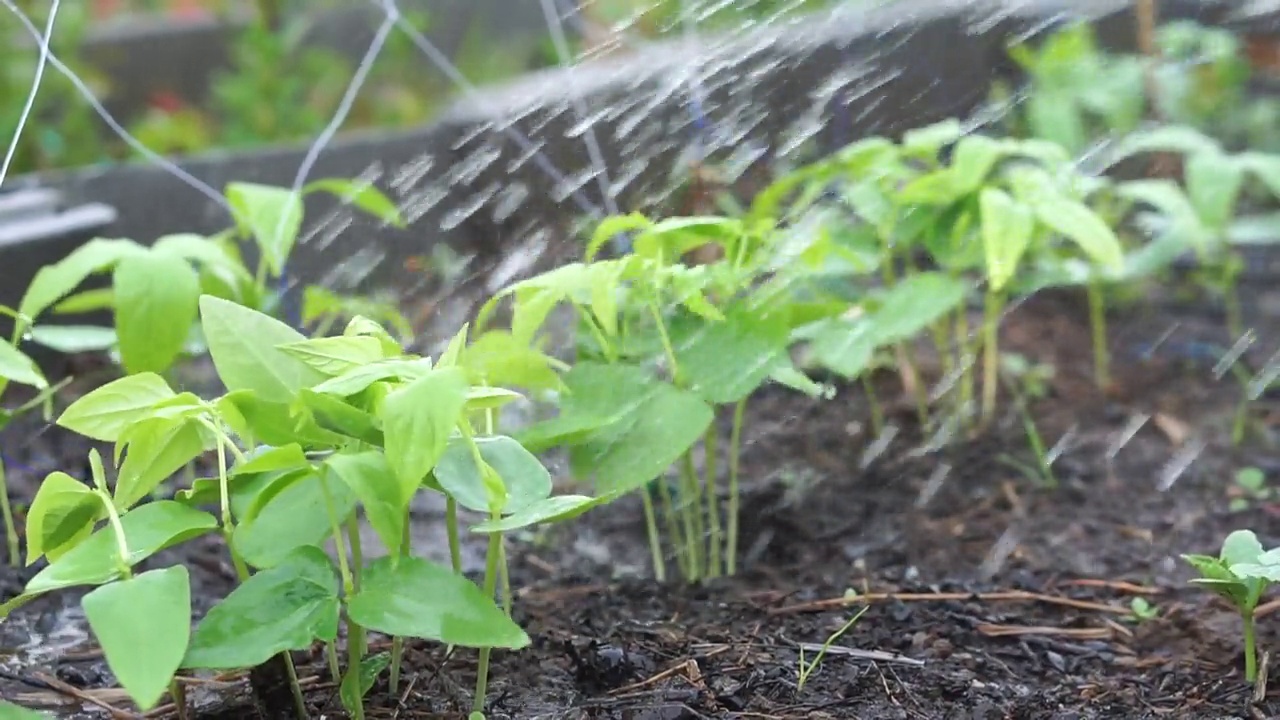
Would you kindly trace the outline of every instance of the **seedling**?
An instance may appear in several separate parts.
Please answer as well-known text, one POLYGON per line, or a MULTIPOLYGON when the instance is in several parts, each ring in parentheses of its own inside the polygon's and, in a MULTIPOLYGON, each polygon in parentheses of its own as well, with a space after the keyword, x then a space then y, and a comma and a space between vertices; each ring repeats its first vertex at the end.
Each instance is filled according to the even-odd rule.
POLYGON ((1265 552, 1253 531, 1237 530, 1226 537, 1218 557, 1198 555, 1182 555, 1183 559, 1193 566, 1202 576, 1191 582, 1202 585, 1230 601, 1241 615, 1245 650, 1245 678, 1249 683, 1257 680, 1257 667, 1254 618, 1254 611, 1269 582, 1280 581, 1280 548, 1265 552))
MULTIPOLYGON (((393 203, 371 186, 333 179, 313 181, 297 197, 288 189, 236 182, 227 186, 227 199, 233 211, 236 227, 212 237, 183 234, 164 236, 149 247, 128 239, 95 239, 36 274, 19 307, 20 314, 36 321, 47 312, 72 315, 111 309, 115 319, 114 331, 90 326, 38 326, 31 334, 33 342, 66 352, 116 348, 126 373, 165 372, 184 352, 204 345, 196 333, 199 296, 207 293, 265 312, 274 311, 279 297, 272 284, 282 276, 301 228, 304 196, 318 192, 330 193, 391 224, 403 224, 393 203), (111 287, 70 294, 91 276, 111 273, 111 287), (251 240, 259 256, 255 268, 245 265, 238 240, 251 240)), ((359 314, 355 299, 312 291, 307 317, 316 320, 359 314)), ((382 307, 373 315, 387 317, 399 314, 382 307)))
POLYGON ((799 649, 799 666, 797 676, 797 691, 802 691, 808 680, 817 669, 830 649, 868 610, 870 606, 864 606, 837 630, 827 637, 812 660, 806 662, 805 645, 801 645, 799 649))
MULTIPOLYGON (((154 707, 179 669, 230 669, 256 666, 279 654, 292 667, 288 652, 327 642, 331 668, 337 670, 336 641, 340 619, 347 621, 348 666, 339 674, 341 700, 355 718, 363 717, 363 696, 385 667, 398 674, 400 642, 391 655, 368 655, 365 637, 369 630, 482 649, 475 710, 482 713, 490 647, 521 649, 530 640, 510 619, 511 590, 502 582, 503 606, 494 603, 500 578, 506 578, 502 533, 577 516, 610 497, 552 496, 550 474, 527 450, 495 430, 495 410, 519 394, 475 380, 484 364, 469 362, 465 328, 437 361, 406 354, 384 329, 366 318, 353 319, 342 336, 310 339, 264 314, 210 295, 200 298, 201 329, 227 394, 212 401, 173 391, 158 374, 140 373, 116 380, 74 402, 58 419, 60 426, 115 445, 116 480, 109 489, 103 460, 92 454, 94 486, 88 487, 64 473, 53 473, 42 483, 28 516, 29 563, 44 555, 51 561, 0 614, 47 593, 75 586, 97 586, 84 600, 85 612, 113 671, 133 700, 144 710, 154 707), (134 566, 157 551, 214 531, 221 532, 242 583, 190 632, 189 587, 185 568, 174 567, 133 574, 134 566), (455 568, 442 567, 413 556, 408 545, 408 506, 423 489, 446 494, 450 507, 448 532, 455 568), (483 591, 460 574, 457 506, 485 512, 489 519, 470 528, 491 538, 483 591), (176 500, 142 501, 157 484, 207 450, 216 450, 218 473, 181 492, 176 500), (389 555, 367 564, 360 545, 359 519, 369 522, 389 555), (321 548, 330 540, 337 549, 337 566, 321 548)), ((302 695, 295 682, 295 698, 303 714, 302 695)))
POLYGON ((1252 502, 1268 500, 1272 495, 1272 490, 1266 486, 1266 477, 1261 469, 1254 467, 1246 467, 1237 471, 1234 478, 1234 486, 1229 508, 1233 511, 1240 511, 1248 508, 1252 502))
POLYGON ((1159 616, 1159 609, 1143 597, 1134 597, 1130 603, 1131 614, 1133 619, 1138 622, 1142 622, 1152 620, 1159 616))

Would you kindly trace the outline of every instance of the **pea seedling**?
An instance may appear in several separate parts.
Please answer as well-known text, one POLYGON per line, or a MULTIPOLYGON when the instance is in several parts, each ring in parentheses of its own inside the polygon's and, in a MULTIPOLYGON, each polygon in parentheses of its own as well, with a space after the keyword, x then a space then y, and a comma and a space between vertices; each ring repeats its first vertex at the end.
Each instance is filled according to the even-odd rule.
POLYGON ((1236 608, 1242 618, 1245 652, 1245 679, 1251 683, 1257 679, 1257 668, 1254 612, 1264 591, 1270 582, 1280 581, 1280 549, 1265 551, 1254 533, 1248 530, 1237 530, 1228 535, 1224 541, 1219 556, 1183 555, 1183 559, 1195 568, 1202 576, 1191 581, 1199 584, 1229 600, 1236 608))

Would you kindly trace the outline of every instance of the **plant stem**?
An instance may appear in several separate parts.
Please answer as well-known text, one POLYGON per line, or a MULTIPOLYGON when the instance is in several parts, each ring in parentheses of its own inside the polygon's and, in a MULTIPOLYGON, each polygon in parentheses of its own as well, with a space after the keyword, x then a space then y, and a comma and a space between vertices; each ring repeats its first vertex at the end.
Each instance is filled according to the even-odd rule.
POLYGON ((120 517, 109 494, 104 489, 98 489, 97 493, 106 510, 110 525, 113 530, 117 546, 119 568, 122 576, 127 579, 132 575, 129 559, 130 555, 125 534, 120 517))
POLYGON ((462 574, 462 565, 460 543, 458 532, 458 509, 456 500, 451 496, 447 496, 446 505, 446 529, 452 569, 457 574, 462 574))
POLYGON ((1087 293, 1092 334, 1095 372, 1095 380, 1098 388, 1105 390, 1110 384, 1109 365, 1109 353, 1107 345, 1107 330, 1104 293, 1100 283, 1092 282, 1087 285, 1087 293))
POLYGON ((947 333, 948 328, 945 318, 932 324, 932 331, 933 341, 941 363, 941 371, 944 378, 950 376, 954 368, 953 359, 951 355, 948 351, 950 343, 947 333))
POLYGON ((684 544, 680 530, 680 525, 676 518, 676 513, 672 496, 665 477, 661 477, 656 481, 660 501, 662 505, 668 531, 672 545, 675 549, 675 557, 682 576, 688 577, 690 570, 687 566, 687 553, 680 551, 684 544))
POLYGON ((882 435, 884 431, 884 423, 883 412, 877 398, 872 377, 870 372, 865 370, 859 376, 864 392, 867 397, 870 415, 870 420, 873 434, 878 437, 882 435))
MULTIPOLYGON (((362 551, 358 515, 353 511, 348 518, 347 525, 348 546, 351 554, 350 569, 350 585, 352 594, 358 592, 362 573, 362 551)), ((365 629, 348 616, 347 620, 348 632, 348 673, 360 674, 362 662, 367 651, 367 639, 365 629)), ((361 694, 354 703, 355 719, 360 720, 364 718, 363 698, 361 694)), ((357 677, 357 693, 359 694, 359 678, 357 677)))
POLYGON ((740 503, 739 481, 741 435, 744 422, 747 398, 743 397, 735 406, 730 437, 729 458, 729 477, 728 481, 729 495, 727 517, 726 573, 731 576, 736 574, 740 503))
POLYGON ((1242 614, 1245 651, 1245 680, 1251 683, 1256 682, 1257 670, 1255 630, 1255 625, 1252 608, 1242 614))
POLYGON ((6 471, 3 458, 0 458, 0 513, 2 513, 8 547, 9 562, 11 566, 18 568, 21 564, 21 556, 19 542, 8 493, 6 471))
POLYGON ((983 323, 984 374, 983 376, 981 422, 985 427, 994 418, 998 386, 999 354, 998 341, 998 322, 1002 305, 1002 298, 999 293, 988 293, 983 323))
MULTIPOLYGON (((502 554, 501 533, 491 533, 486 559, 485 585, 484 589, 486 598, 493 598, 496 591, 498 575, 498 564, 502 554)), ((473 712, 482 713, 484 709, 491 652, 492 648, 482 648, 480 651, 475 692, 473 703, 473 712)), ((501 513, 492 513, 494 519, 500 519, 501 513)))
POLYGON ((307 709, 305 698, 300 686, 297 671, 290 652, 286 650, 281 652, 280 656, 285 666, 296 711, 298 715, 298 720, 307 720, 309 716, 307 709))
POLYGON ((704 436, 704 484, 706 495, 705 503, 709 530, 707 572, 707 577, 712 578, 719 577, 723 569, 722 551, 723 547, 723 535, 721 526, 717 487, 718 466, 718 428, 715 416, 704 436))
POLYGON ((1223 294, 1227 328, 1232 337, 1238 340, 1243 334, 1243 327, 1242 314, 1237 287, 1237 282, 1239 271, 1237 264, 1240 260, 1232 254, 1224 263, 1223 277, 1221 281, 1223 294))
POLYGON ((705 539, 700 527, 701 521, 699 510, 701 503, 701 493, 691 452, 686 452, 682 458, 680 476, 681 480, 679 500, 680 514, 683 521, 686 536, 684 550, 688 563, 688 571, 685 576, 686 581, 696 581, 701 579, 701 544, 705 539))
POLYGON ((915 401, 918 422, 922 428, 927 428, 929 416, 928 412, 929 402, 926 390, 911 353, 904 343, 898 343, 895 348, 901 368, 904 384, 911 386, 907 388, 915 401))
POLYGON ((184 689, 176 674, 170 681, 170 695, 178 720, 187 720, 188 715, 187 710, 187 703, 184 689))
POLYGON ((653 502, 651 488, 647 486, 640 490, 643 507, 647 533, 651 552, 655 578, 659 583, 666 582, 666 570, 661 547, 661 542, 656 519, 656 514, 653 502))
POLYGON ((326 643, 326 658, 331 677, 334 683, 341 683, 341 676, 337 647, 335 642, 326 643))
MULTIPOLYGON (((389 690, 394 695, 398 693, 398 689, 403 655, 403 636, 394 636, 392 640, 392 651, 389 678, 389 690)), ((398 553, 401 558, 406 557, 410 554, 411 546, 408 512, 407 511, 400 546, 398 553)))
POLYGON ((496 533, 499 537, 499 568, 501 587, 502 605, 505 612, 509 618, 512 614, 513 604, 513 595, 511 588, 508 559, 505 549, 505 535, 501 533, 496 533))
POLYGON ((964 410, 973 402, 976 373, 974 367, 976 342, 971 342, 969 335, 967 307, 963 304, 958 308, 956 320, 957 360, 962 371, 960 386, 960 391, 957 397, 957 411, 960 417, 964 417, 964 410))

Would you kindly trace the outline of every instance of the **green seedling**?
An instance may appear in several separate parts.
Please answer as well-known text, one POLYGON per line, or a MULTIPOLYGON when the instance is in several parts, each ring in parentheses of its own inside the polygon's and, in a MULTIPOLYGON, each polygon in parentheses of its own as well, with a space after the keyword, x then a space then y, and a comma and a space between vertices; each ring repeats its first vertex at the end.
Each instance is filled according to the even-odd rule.
POLYGON ((1159 616, 1159 609, 1143 597, 1134 597, 1130 603, 1131 615, 1134 621, 1141 622, 1149 621, 1155 619, 1159 616))
POLYGON ((1272 490, 1267 487, 1265 474, 1257 467, 1246 467, 1237 471, 1234 478, 1234 497, 1232 497, 1229 506, 1232 511, 1240 511, 1248 508, 1253 502, 1266 500, 1272 497, 1272 490))
POLYGON ((1253 531, 1239 530, 1233 532, 1225 539, 1219 556, 1183 555, 1183 559, 1195 568, 1201 576, 1193 581, 1229 600, 1240 614, 1243 624, 1245 659, 1245 678, 1249 683, 1257 680, 1257 669, 1254 611, 1269 583, 1280 580, 1280 549, 1265 551, 1253 531))
POLYGON ((802 691, 812 675, 818 668, 831 647, 867 612, 870 606, 864 606, 837 630, 828 636, 815 655, 812 660, 806 661, 805 645, 801 645, 799 651, 797 681, 797 691, 802 691))
MULTIPOLYGON (((363 717, 363 696, 386 668, 397 679, 403 636, 482 649, 475 710, 482 713, 491 648, 520 649, 530 640, 510 618, 511 590, 506 580, 504 533, 574 517, 612 498, 551 495, 551 475, 529 451, 496 429, 496 410, 521 395, 480 380, 489 361, 466 344, 466 328, 437 360, 406 354, 386 330, 367 318, 356 318, 340 336, 310 339, 263 313, 207 294, 199 300, 201 329, 226 394, 212 400, 174 391, 157 373, 137 373, 112 382, 74 402, 57 420, 60 426, 114 446, 115 482, 109 487, 103 461, 93 454, 94 486, 88 487, 64 473, 53 473, 41 484, 28 517, 29 564, 44 555, 50 563, 29 582, 22 595, 0 608, 0 616, 43 594, 78 586, 92 586, 83 607, 109 664, 129 695, 144 711, 155 707, 179 670, 250 668, 278 656, 292 669, 290 653, 323 641, 343 703, 355 718, 363 717), (221 534, 242 583, 190 632, 189 582, 182 566, 134 572, 134 566, 160 550, 214 532, 221 534), (408 542, 409 506, 417 492, 441 492, 449 500, 448 535, 454 567, 443 567, 414 556, 408 542), (458 507, 483 512, 487 518, 469 529, 490 538, 483 590, 461 575, 458 507), (210 449, 217 455, 217 476, 199 479, 174 500, 144 501, 154 486, 210 449), (372 526, 387 555, 369 563, 361 546, 360 520, 372 526), (369 630, 395 637, 392 654, 368 654, 369 630), (345 619, 348 661, 340 671, 335 640, 345 619), (336 563, 322 549, 331 541, 336 549, 336 563)), ((299 716, 306 716, 301 690, 293 683, 299 716)), ((526 356, 525 376, 542 356, 526 356)))
MULTIPOLYGON (((272 283, 282 275, 301 228, 304 197, 317 192, 329 193, 391 224, 402 224, 394 204, 373 187, 341 180, 327 179, 311 182, 296 197, 289 189, 234 182, 227 187, 227 198, 235 216, 235 227, 212 237, 183 234, 164 236, 149 247, 128 239, 95 239, 36 274, 19 307, 21 315, 37 320, 47 313, 63 315, 112 310, 116 324, 113 330, 89 326, 37 326, 31 333, 31 341, 68 353, 116 348, 126 373, 165 372, 185 352, 204 345, 197 332, 198 299, 203 293, 220 297, 266 312, 273 310, 278 298, 272 283), (72 293, 90 277, 110 273, 112 287, 72 293), (238 240, 251 240, 259 257, 252 269, 243 260, 238 240)), ((313 293, 310 315, 316 320, 355 315, 354 300, 313 293)), ((385 309, 381 317, 395 314, 385 309)))

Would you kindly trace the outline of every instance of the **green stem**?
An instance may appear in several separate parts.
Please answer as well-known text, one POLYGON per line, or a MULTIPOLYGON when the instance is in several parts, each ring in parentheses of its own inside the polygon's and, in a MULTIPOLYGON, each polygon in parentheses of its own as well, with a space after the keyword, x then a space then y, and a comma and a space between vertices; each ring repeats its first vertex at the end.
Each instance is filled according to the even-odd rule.
POLYGON ((495 533, 499 538, 499 553, 500 557, 499 568, 503 609, 507 616, 510 617, 513 609, 513 595, 511 586, 508 559, 505 548, 505 536, 501 533, 495 533))
POLYGON ((651 552, 655 578, 659 583, 666 582, 666 570, 662 552, 660 536, 657 526, 656 515, 652 497, 652 489, 647 486, 640 490, 643 507, 647 533, 651 552))
POLYGON ((912 355, 904 343, 899 343, 895 347, 899 362, 905 372, 904 381, 912 386, 910 390, 916 405, 917 418, 921 428, 927 428, 929 417, 929 404, 927 392, 912 355))
POLYGON ((676 513, 671 492, 665 477, 661 477, 656 481, 660 502, 662 503, 663 511, 672 545, 675 549, 675 557, 682 576, 687 577, 690 571, 686 564, 687 554, 680 549, 684 547, 683 537, 681 537, 680 526, 676 518, 676 513))
POLYGON ((1243 336, 1243 328, 1242 313, 1237 288, 1237 280, 1241 269, 1239 257, 1233 253, 1223 262, 1223 276, 1221 280, 1226 316, 1227 328, 1233 339, 1243 336))
POLYGON ((297 671, 290 652, 286 650, 281 652, 280 655, 285 666, 296 711, 299 720, 308 720, 309 715, 306 704, 305 697, 300 686, 297 671))
POLYGON ((1095 380, 1098 387, 1105 390, 1110 384, 1109 363, 1109 353, 1107 345, 1107 329, 1105 309, 1105 300, 1103 290, 1099 283, 1094 282, 1087 285, 1087 293, 1092 333, 1095 373, 1095 380))
POLYGON ((452 568, 456 574, 462 574, 462 564, 460 544, 458 529, 458 508, 456 500, 451 496, 447 496, 446 505, 446 530, 452 568))
MULTIPOLYGON (((392 640, 392 651, 389 680, 389 690, 393 695, 398 693, 403 653, 403 636, 394 636, 392 640)), ((406 517, 399 550, 399 554, 401 558, 409 556, 411 548, 411 537, 409 529, 408 513, 406 510, 406 517)))
POLYGON ((718 427, 714 417, 704 436, 704 486, 706 494, 705 503, 709 530, 707 572, 707 577, 712 578, 719 577, 723 570, 722 550, 724 541, 721 525, 717 486, 718 466, 718 427))
POLYGON ((11 566, 18 568, 21 564, 21 555, 18 536, 14 520, 8 493, 6 472, 3 459, 0 459, 0 511, 3 515, 3 519, 8 546, 9 562, 11 566))
POLYGON ((651 299, 647 305, 655 322, 668 364, 671 378, 675 384, 679 376, 677 362, 675 352, 660 311, 655 302, 651 299))
POLYGON ((1256 681, 1257 669, 1255 631, 1255 624, 1251 609, 1246 613, 1242 615, 1244 635, 1245 653, 1245 680, 1251 683, 1256 681))
POLYGON ((957 396, 957 413, 963 418, 965 411, 973 401, 976 372, 974 367, 975 347, 976 343, 972 342, 969 336, 968 317, 967 308, 963 302, 957 311, 955 334, 957 338, 957 358, 958 366, 963 369, 960 380, 960 391, 957 396))
POLYGON ((337 683, 341 683, 341 675, 336 641, 326 643, 326 660, 333 682, 337 683))
POLYGON ((185 690, 176 675, 170 680, 169 689, 171 698, 178 720, 187 720, 188 717, 185 690))
POLYGON ((739 525, 740 502, 739 481, 741 438, 744 421, 747 398, 743 397, 735 406, 731 431, 729 453, 729 473, 728 484, 729 496, 727 514, 727 530, 726 571, 729 576, 736 574, 739 525))
MULTIPOLYGON (((358 515, 354 511, 347 519, 347 538, 351 555, 350 564, 350 593, 348 599, 358 592, 362 573, 362 554, 358 515)), ((361 673, 361 665, 367 651, 367 635, 365 629, 347 616, 348 636, 348 673, 361 673)), ((363 696, 356 699, 354 706, 354 716, 356 720, 364 720, 363 696)), ((355 680, 359 688, 359 677, 355 680)))
POLYGON ((129 561, 130 554, 127 543, 127 539, 122 524, 120 516, 115 507, 109 494, 104 490, 100 488, 97 493, 106 510, 109 522, 113 530, 117 546, 119 570, 123 578, 129 578, 133 575, 129 561))
POLYGON ((864 389, 864 393, 867 397, 873 435, 877 437, 881 436, 884 431, 884 423, 883 412, 877 398, 872 377, 870 372, 864 370, 859 376, 860 381, 864 389))
POLYGON ((998 385, 999 355, 998 339, 999 319, 1002 306, 1002 297, 997 293, 988 293, 982 331, 983 335, 984 365, 983 374, 981 419, 984 426, 991 422, 995 414, 998 385))
POLYGON ((954 364, 952 356, 949 350, 950 340, 947 335, 948 328, 945 319, 935 322, 932 326, 932 334, 935 347, 940 360, 942 376, 949 377, 954 369, 954 364))
POLYGON ((685 580, 691 582, 701 579, 701 543, 705 540, 701 528, 701 518, 699 510, 701 505, 701 493, 691 452, 686 452, 682 458, 680 476, 680 514, 683 521, 686 537, 684 551, 687 557, 689 571, 686 575, 685 580))
MULTIPOLYGON (((490 533, 489 546, 486 555, 485 590, 485 597, 492 599, 495 595, 499 571, 498 567, 502 552, 501 533, 490 533)), ((473 712, 481 714, 484 710, 491 653, 491 648, 482 648, 480 651, 475 692, 473 703, 473 712)), ((491 514, 495 520, 501 517, 500 513, 491 514)))

